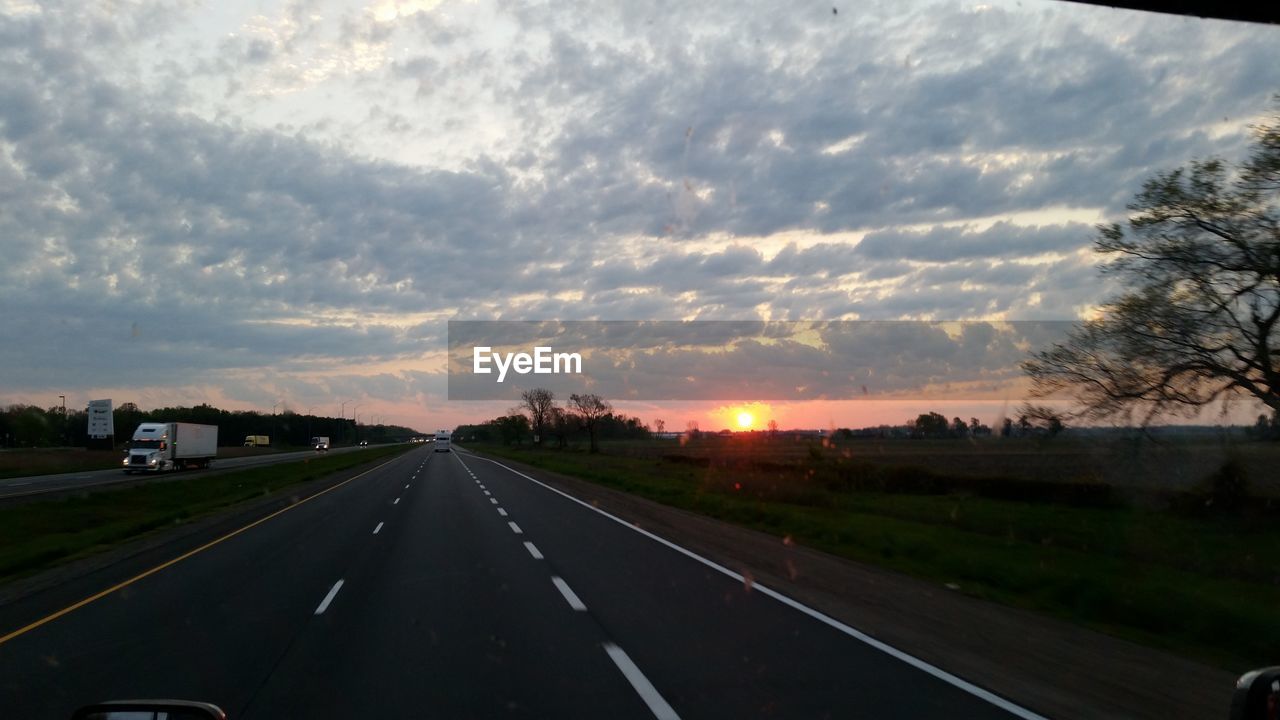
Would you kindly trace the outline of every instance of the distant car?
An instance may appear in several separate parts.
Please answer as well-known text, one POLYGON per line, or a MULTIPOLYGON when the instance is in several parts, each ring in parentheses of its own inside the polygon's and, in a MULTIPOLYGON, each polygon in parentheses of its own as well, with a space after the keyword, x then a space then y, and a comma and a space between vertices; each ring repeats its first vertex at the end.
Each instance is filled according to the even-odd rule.
POLYGON ((368 446, 368 442, 367 440, 363 440, 358 444, 362 447, 366 447, 368 446))

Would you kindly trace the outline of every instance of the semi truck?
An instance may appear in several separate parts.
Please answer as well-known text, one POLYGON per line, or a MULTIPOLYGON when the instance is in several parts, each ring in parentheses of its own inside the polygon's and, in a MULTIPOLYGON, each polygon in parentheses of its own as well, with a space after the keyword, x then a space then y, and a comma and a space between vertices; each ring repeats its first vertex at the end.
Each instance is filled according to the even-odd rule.
POLYGON ((270 445, 270 437, 265 435, 249 435, 245 437, 243 445, 245 447, 264 447, 270 445))
POLYGON ((318 436, 312 438, 311 444, 314 449, 319 452, 327 452, 330 446, 330 440, 328 436, 318 436))
POLYGON ((171 422, 143 422, 135 431, 123 462, 125 474, 137 471, 160 472, 194 467, 209 468, 217 454, 217 426, 171 422))

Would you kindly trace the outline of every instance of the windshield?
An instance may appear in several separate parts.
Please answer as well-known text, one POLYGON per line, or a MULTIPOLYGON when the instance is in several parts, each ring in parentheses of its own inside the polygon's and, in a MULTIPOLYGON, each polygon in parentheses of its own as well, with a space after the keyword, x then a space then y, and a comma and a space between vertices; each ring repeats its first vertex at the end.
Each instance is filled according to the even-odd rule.
POLYGON ((106 3, 0 0, 0 709, 4 717, 68 717, 81 704, 146 696, 213 702, 233 717, 1222 717, 1239 674, 1280 662, 1280 12, 1180 3, 966 0, 556 2, 537 0, 144 0, 106 3))

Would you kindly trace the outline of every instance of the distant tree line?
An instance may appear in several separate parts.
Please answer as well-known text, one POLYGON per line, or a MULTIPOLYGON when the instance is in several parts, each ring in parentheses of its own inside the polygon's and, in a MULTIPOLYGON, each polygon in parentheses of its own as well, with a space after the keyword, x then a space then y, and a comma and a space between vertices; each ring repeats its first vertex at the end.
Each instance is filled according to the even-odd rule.
POLYGON ((585 435, 591 452, 597 452, 599 440, 624 439, 641 439, 651 437, 650 429, 637 417, 629 417, 615 412, 608 401, 595 394, 572 394, 563 406, 556 405, 554 393, 541 387, 522 392, 521 404, 508 410, 506 415, 477 424, 457 426, 453 434, 461 440, 471 440, 516 445, 528 443, 544 446, 553 444, 561 448, 569 447, 570 442, 585 435))
MULTIPOLYGON (((352 419, 326 417, 288 412, 274 414, 251 411, 230 411, 203 404, 192 407, 170 407, 144 411, 130 401, 113 409, 114 445, 121 446, 128 441, 140 422, 186 422, 218 426, 219 445, 240 446, 248 435, 268 435, 273 445, 306 446, 312 436, 329 436, 336 445, 366 440, 372 443, 402 441, 421 434, 410 428, 393 425, 356 425, 352 419)), ((88 447, 96 444, 88 435, 86 409, 67 408, 65 417, 60 406, 41 408, 33 405, 13 404, 0 411, 0 447, 48 447, 57 446, 88 447)))
POLYGON ((975 416, 966 420, 958 416, 948 420, 946 416, 937 412, 923 413, 899 426, 885 425, 859 429, 841 428, 834 433, 839 439, 900 437, 918 439, 953 439, 987 437, 1055 437, 1066 429, 1064 416, 1049 407, 1025 404, 1016 418, 1006 417, 1000 421, 995 429, 983 423, 975 416))
POLYGON ((1250 434, 1256 439, 1261 440, 1275 441, 1280 440, 1280 411, 1276 411, 1269 417, 1265 414, 1259 414, 1251 430, 1250 434))

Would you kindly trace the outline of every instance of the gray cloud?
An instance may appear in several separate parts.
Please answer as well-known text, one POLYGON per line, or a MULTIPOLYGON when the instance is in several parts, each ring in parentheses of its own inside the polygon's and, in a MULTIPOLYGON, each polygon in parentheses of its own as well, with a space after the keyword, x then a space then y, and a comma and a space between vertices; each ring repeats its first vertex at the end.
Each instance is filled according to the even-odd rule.
POLYGON ((918 260, 935 262, 1032 256, 1044 253, 1072 252, 1088 244, 1096 234, 1093 229, 1078 223, 1047 227, 1022 227, 1000 221, 987 230, 976 232, 964 228, 936 227, 926 232, 881 231, 869 234, 857 246, 856 253, 865 258, 879 260, 918 260))
MULTIPOLYGON (((87 384, 185 384, 196 370, 223 379, 258 368, 300 393, 328 392, 301 369, 318 367, 345 379, 341 393, 441 393, 421 377, 359 380, 344 367, 402 361, 416 373, 423 357, 442 349, 443 322, 390 317, 676 319, 987 317, 1062 318, 1101 301, 1109 288, 1078 250, 1088 247, 1094 231, 1067 219, 1033 226, 996 218, 1061 207, 1118 215, 1145 175, 1200 155, 1240 151, 1244 118, 1260 112, 1280 81, 1280 49, 1274 29, 1026 1, 977 12, 965 7, 872 3, 852 14, 764 2, 601 7, 467 6, 388 19, 297 1, 251 30, 202 34, 197 6, 139 5, 108 12, 54 4, 34 14, 0 17, 0 307, 0 363, 9 393, 87 384), (485 32, 492 17, 512 35, 485 32)), ((761 347, 754 358, 778 368, 804 354, 761 347)))

